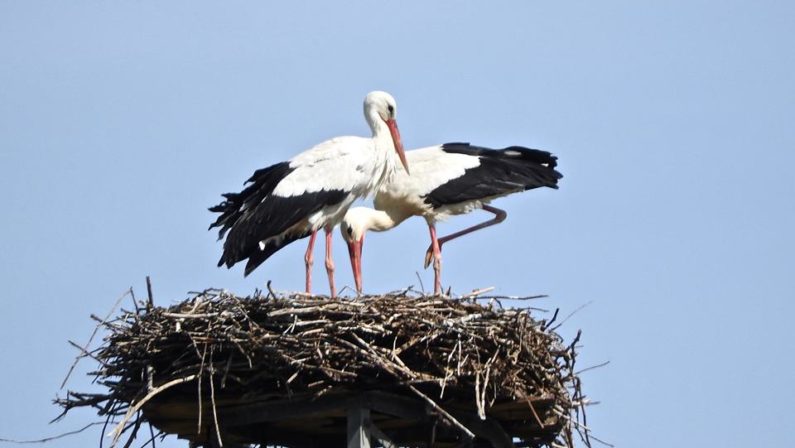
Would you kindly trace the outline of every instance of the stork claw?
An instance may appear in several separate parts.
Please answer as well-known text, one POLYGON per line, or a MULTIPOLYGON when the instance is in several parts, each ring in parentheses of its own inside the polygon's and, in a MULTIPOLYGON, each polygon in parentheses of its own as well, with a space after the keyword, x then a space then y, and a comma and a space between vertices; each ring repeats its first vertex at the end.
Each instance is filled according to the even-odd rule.
POLYGON ((431 262, 433 259, 433 252, 432 247, 431 245, 426 252, 424 262, 424 269, 426 269, 430 266, 431 262))
MULTIPOLYGON (((424 268, 427 269, 435 258, 433 252, 433 244, 431 244, 427 250, 425 256, 424 264, 424 268)), ((442 245, 440 241, 439 244, 439 248, 441 254, 441 249, 442 245)))

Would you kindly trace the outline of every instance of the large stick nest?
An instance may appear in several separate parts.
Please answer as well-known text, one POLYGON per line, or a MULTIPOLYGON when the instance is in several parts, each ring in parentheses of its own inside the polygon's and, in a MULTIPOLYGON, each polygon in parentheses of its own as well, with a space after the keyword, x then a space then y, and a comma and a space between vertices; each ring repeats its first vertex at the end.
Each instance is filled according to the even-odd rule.
POLYGON ((209 290, 168 308, 143 305, 101 324, 108 332, 101 347, 85 352, 100 363, 100 369, 92 374, 105 391, 99 394, 70 392, 65 399, 56 400, 67 411, 76 407, 93 406, 116 427, 116 441, 126 434, 129 447, 142 422, 202 445, 245 446, 249 444, 295 446, 323 446, 344 442, 346 409, 357 403, 373 410, 374 431, 402 446, 457 446, 463 442, 481 446, 574 446, 573 433, 588 436, 582 429, 584 399, 574 370, 576 341, 566 344, 550 327, 551 322, 531 318, 529 309, 503 309, 496 297, 485 306, 472 299, 453 299, 402 293, 351 299, 300 296, 276 297, 272 294, 242 298, 223 291, 209 290))

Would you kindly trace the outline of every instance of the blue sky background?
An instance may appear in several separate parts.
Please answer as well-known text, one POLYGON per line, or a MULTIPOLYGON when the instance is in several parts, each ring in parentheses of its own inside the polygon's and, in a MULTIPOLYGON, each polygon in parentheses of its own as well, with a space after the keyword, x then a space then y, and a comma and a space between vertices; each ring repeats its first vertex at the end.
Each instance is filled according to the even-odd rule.
MULTIPOLYGON (((0 360, 0 437, 32 439, 80 427, 97 417, 79 411, 57 426, 46 423, 60 411, 50 403, 76 352, 65 341, 85 341, 93 328, 89 313, 104 314, 131 284, 142 297, 145 275, 152 275, 158 305, 183 299, 188 291, 220 286, 246 295, 272 278, 278 290, 302 288, 304 242, 281 251, 246 280, 239 266, 229 271, 214 267, 222 247, 206 229, 212 217, 206 208, 218 202, 220 193, 237 190, 253 170, 278 162, 331 136, 369 133, 360 110, 364 95, 375 88, 390 91, 398 101, 398 119, 407 149, 456 140, 496 147, 518 144, 554 151, 565 176, 558 191, 534 191, 495 202, 510 213, 507 222, 445 246, 444 283, 460 293, 492 285, 502 294, 551 296, 534 304, 568 313, 587 303, 562 329, 567 338, 582 328, 581 367, 611 361, 609 366, 583 374, 585 393, 602 404, 590 408, 589 422, 596 435, 621 447, 720 446, 795 446, 792 424, 795 368, 791 335, 795 281, 795 81, 795 3, 783 1, 688 1, 302 2, 94 2, 0 1, 0 189, 4 194, 0 224, 0 360)), ((428 229, 415 219, 393 231, 368 237, 364 258, 365 290, 375 293, 417 284, 416 272, 432 288, 432 271, 421 270, 428 229)), ((353 284, 344 248, 336 234, 339 283, 353 284)), ((98 429, 53 444, 74 447, 97 446, 98 429)), ((489 217, 481 212, 440 225, 443 235, 489 217)), ((69 383, 72 389, 91 388, 82 374, 69 383)), ((317 287, 324 288, 322 263, 316 264, 317 287)), ((187 444, 173 440, 162 446, 183 448, 187 444)))

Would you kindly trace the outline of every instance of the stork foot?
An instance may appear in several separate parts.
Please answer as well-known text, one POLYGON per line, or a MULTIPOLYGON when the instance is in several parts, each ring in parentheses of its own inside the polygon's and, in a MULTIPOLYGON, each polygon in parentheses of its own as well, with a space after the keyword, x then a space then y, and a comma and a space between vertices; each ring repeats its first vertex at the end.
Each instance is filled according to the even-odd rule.
MULTIPOLYGON (((427 250, 425 255, 424 264, 424 269, 427 269, 431 264, 435 257, 434 256, 434 251, 433 244, 431 244, 427 250)), ((441 252, 441 242, 439 245, 439 249, 441 252)))

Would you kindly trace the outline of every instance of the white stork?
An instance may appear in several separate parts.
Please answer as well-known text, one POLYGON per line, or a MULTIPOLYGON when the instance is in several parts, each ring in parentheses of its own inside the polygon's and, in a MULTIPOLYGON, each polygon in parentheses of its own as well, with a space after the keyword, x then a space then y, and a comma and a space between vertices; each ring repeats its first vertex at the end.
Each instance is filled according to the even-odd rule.
POLYGON ((411 177, 398 174, 380 187, 374 202, 375 209, 360 206, 349 209, 343 219, 341 231, 348 245, 357 291, 362 292, 361 265, 361 252, 365 234, 369 230, 381 232, 393 228, 411 216, 423 216, 429 226, 431 242, 425 258, 425 268, 433 258, 435 275, 434 290, 436 294, 441 294, 441 247, 445 242, 477 230, 502 222, 507 216, 506 211, 487 205, 491 200, 514 193, 540 187, 557 188, 557 182, 563 176, 555 170, 557 158, 548 152, 515 146, 497 150, 474 146, 466 143, 451 143, 407 152, 407 159, 412 169, 411 177), (492 219, 441 238, 437 238, 435 223, 452 215, 465 214, 481 208, 495 215, 492 219))
POLYGON ((226 236, 218 267, 225 264, 229 269, 237 262, 248 259, 244 272, 246 276, 278 250, 292 242, 308 236, 310 241, 305 255, 306 273, 306 292, 311 293, 311 269, 313 262, 313 247, 318 230, 324 229, 326 237, 326 267, 332 297, 336 295, 333 273, 331 231, 355 200, 375 193, 381 184, 396 173, 398 158, 408 174, 408 168, 395 117, 396 103, 392 96, 385 92, 376 91, 368 94, 364 102, 364 115, 372 131, 372 138, 350 136, 333 138, 297 155, 291 159, 256 171, 246 182, 247 186, 239 193, 226 193, 223 202, 208 210, 221 214, 209 228, 220 227, 219 240, 226 236))

